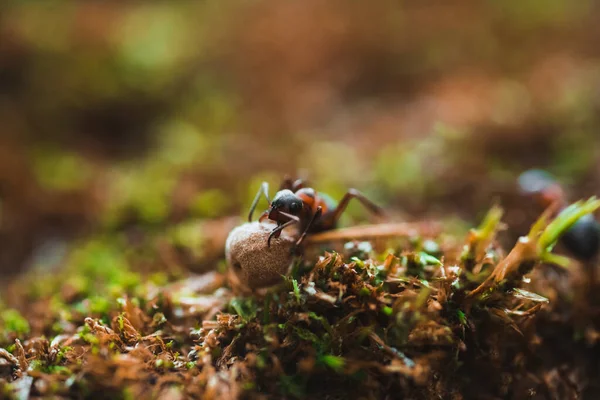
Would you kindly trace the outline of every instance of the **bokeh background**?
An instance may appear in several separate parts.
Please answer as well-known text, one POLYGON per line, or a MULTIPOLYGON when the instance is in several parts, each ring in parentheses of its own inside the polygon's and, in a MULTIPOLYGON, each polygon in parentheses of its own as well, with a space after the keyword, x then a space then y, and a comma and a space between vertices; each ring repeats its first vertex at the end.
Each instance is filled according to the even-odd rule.
MULTIPOLYGON (((600 45, 600 4, 592 0, 455 1, 232 1, 228 2, 50 1, 4 1, 0 18, 0 280, 59 258, 70 245, 93 235, 128 234, 135 239, 149 232, 175 232, 170 238, 194 248, 182 229, 197 222, 228 215, 243 215, 262 179, 276 187, 284 173, 307 176, 316 188, 339 198, 349 186, 359 188, 403 220, 440 219, 458 231, 471 225, 496 201, 506 207, 507 242, 524 232, 535 212, 515 191, 515 176, 528 167, 545 167, 569 187, 573 199, 598 193, 600 182, 600 45)), ((366 216, 359 206, 352 207, 345 223, 366 216)))

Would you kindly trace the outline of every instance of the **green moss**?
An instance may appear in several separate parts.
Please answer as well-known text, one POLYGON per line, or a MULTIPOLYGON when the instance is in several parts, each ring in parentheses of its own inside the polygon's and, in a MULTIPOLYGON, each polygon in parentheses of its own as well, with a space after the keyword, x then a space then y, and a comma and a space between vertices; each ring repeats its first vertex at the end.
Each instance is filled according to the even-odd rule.
POLYGON ((589 12, 592 2, 585 0, 574 4, 567 0, 527 0, 518 2, 502 2, 488 1, 487 4, 495 11, 495 15, 503 21, 510 21, 514 26, 529 30, 547 28, 553 25, 558 25, 580 20, 585 14, 589 12))
POLYGON ((434 127, 431 133, 422 138, 402 141, 382 149, 377 156, 374 167, 375 179, 384 190, 386 197, 396 198, 401 193, 414 201, 444 193, 448 183, 441 180, 445 171, 456 168, 461 162, 465 152, 468 135, 463 131, 438 123, 434 127))
POLYGON ((168 230, 167 236, 175 246, 183 248, 191 252, 198 259, 203 256, 202 250, 207 239, 208 232, 205 232, 198 223, 197 221, 191 221, 183 223, 174 226, 168 230))
POLYGON ((258 305, 254 298, 233 298, 229 304, 230 308, 246 322, 256 317, 258 309, 258 305))
POLYGON ((284 375, 279 378, 279 384, 282 394, 290 396, 294 398, 306 398, 306 389, 305 391, 306 384, 306 380, 303 376, 295 375, 290 376, 288 375, 284 375))
POLYGON ((13 309, 8 309, 0 312, 0 321, 4 331, 8 333, 13 333, 20 337, 27 335, 30 331, 30 327, 28 322, 17 310, 13 309))
POLYGON ((198 217, 213 217, 222 216, 231 204, 231 198, 221 190, 215 189, 210 189, 202 192, 195 196, 190 206, 191 214, 198 217))
POLYGON ((417 196, 421 195, 425 189, 427 182, 425 177, 422 154, 411 148, 411 143, 404 143, 395 147, 384 148, 377 158, 377 164, 375 168, 378 180, 383 183, 384 187, 391 192, 397 192, 410 193, 417 196))
POLYGON ((589 132, 578 130, 576 131, 570 131, 556 137, 553 143, 553 168, 559 176, 572 180, 582 177, 589 170, 589 166, 594 164, 596 156, 596 147, 589 144, 595 141, 595 132, 589 132))
POLYGON ((176 175, 181 170, 175 167, 171 168, 159 162, 148 161, 142 164, 124 165, 114 170, 110 179, 112 180, 111 190, 108 194, 107 208, 102 215, 105 225, 109 227, 117 225, 127 216, 132 213, 142 222, 148 224, 156 224, 164 221, 170 211, 170 197, 177 181, 176 175))
POLYGON ((345 362, 344 358, 332 355, 324 355, 320 357, 319 356, 319 361, 328 367, 337 372, 341 372, 344 368, 345 364, 345 362))
POLYGON ((0 397, 4 398, 8 400, 12 400, 17 398, 14 392, 14 389, 12 384, 4 381, 0 381, 0 397))
POLYGON ((89 181, 92 176, 93 169, 86 159, 75 153, 66 152, 58 149, 41 148, 35 150, 31 156, 33 169, 36 179, 40 185, 48 189, 55 190, 71 190, 83 188, 89 181))
POLYGON ((131 272, 125 253, 126 249, 117 242, 109 240, 96 239, 85 243, 73 251, 69 260, 69 272, 75 275, 79 281, 78 285, 85 289, 84 293, 91 296, 105 296, 107 291, 114 297, 122 295, 123 292, 130 293, 140 284, 141 278, 139 274, 131 272))

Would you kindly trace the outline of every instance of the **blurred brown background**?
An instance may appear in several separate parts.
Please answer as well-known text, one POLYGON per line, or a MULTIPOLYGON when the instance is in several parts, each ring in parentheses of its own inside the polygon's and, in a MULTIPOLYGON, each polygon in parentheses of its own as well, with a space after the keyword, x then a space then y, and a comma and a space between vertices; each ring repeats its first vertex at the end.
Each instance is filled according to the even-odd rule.
MULTIPOLYGON (((436 218, 473 224, 495 200, 507 208, 508 240, 522 232, 530 221, 526 202, 515 193, 514 178, 522 169, 545 167, 571 188, 573 198, 597 194, 600 182, 598 129, 600 125, 600 5, 592 0, 458 1, 320 1, 284 2, 263 0, 251 2, 4 1, 0 15, 0 269, 5 277, 57 251, 61 243, 97 232, 117 232, 125 228, 160 230, 177 222, 243 213, 261 180, 267 179, 274 187, 284 173, 305 173, 317 188, 338 197, 350 186, 359 188, 381 203, 396 210, 402 219, 436 218)), ((360 217, 360 206, 350 213, 360 217)))

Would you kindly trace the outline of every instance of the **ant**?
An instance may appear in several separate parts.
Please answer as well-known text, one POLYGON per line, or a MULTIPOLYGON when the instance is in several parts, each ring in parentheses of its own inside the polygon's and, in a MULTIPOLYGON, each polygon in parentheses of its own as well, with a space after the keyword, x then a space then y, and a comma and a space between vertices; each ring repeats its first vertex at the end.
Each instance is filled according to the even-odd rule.
POLYGON ((269 203, 269 208, 258 218, 261 223, 265 218, 277 222, 277 226, 273 229, 269 235, 267 243, 269 247, 272 237, 278 238, 284 228, 294 224, 298 224, 302 233, 296 243, 296 247, 300 246, 308 233, 314 233, 334 229, 340 217, 347 207, 350 200, 356 198, 371 212, 380 216, 384 215, 383 210, 356 189, 349 189, 338 204, 331 197, 323 193, 318 193, 313 188, 307 187, 301 178, 294 181, 290 178, 285 178, 274 198, 270 200, 268 192, 269 187, 267 182, 263 182, 252 203, 247 221, 251 222, 253 213, 262 194, 269 203))
MULTIPOLYGON (((583 216, 562 236, 561 240, 567 250, 582 261, 592 261, 598 253, 600 249, 600 224, 591 213, 583 216)), ((518 179, 518 184, 522 193, 531 196, 537 201, 539 205, 546 208, 552 205, 557 205, 559 210, 564 209, 567 205, 566 195, 563 189, 560 185, 550 174, 545 171, 536 169, 532 169, 521 174, 518 179)))

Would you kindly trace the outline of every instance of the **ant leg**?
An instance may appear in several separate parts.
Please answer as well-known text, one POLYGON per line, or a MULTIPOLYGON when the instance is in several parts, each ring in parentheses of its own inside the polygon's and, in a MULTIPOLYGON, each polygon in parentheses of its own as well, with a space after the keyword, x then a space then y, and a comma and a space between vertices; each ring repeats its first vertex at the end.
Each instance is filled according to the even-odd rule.
POLYGON ((376 215, 381 216, 385 214, 382 208, 377 205, 370 200, 363 194, 359 191, 355 189, 349 189, 332 213, 331 222, 333 225, 337 222, 347 207, 350 200, 354 198, 358 200, 371 212, 376 215))
POLYGON ((258 222, 262 222, 264 219, 268 218, 269 212, 269 210, 265 210, 267 211, 264 211, 261 215, 258 220, 258 222))
POLYGON ((295 245, 295 247, 299 247, 301 245, 314 221, 321 217, 322 213, 322 208, 323 207, 319 206, 316 211, 311 218, 304 231, 300 237, 297 241, 295 245))
POLYGON ((279 188, 279 190, 283 190, 287 189, 292 190, 293 188, 294 182, 292 178, 288 175, 286 174, 279 188))
POLYGON ((300 221, 299 217, 280 211, 278 213, 289 218, 290 220, 280 225, 273 229, 268 238, 268 247, 270 247, 270 242, 273 236, 274 237, 279 237, 281 233, 282 230, 286 227, 291 225, 295 223, 299 223, 300 221))
POLYGON ((288 175, 286 175, 280 186, 279 190, 282 190, 287 189, 293 191, 291 192, 295 192, 300 189, 304 187, 305 187, 305 181, 302 179, 298 179, 294 180, 288 175))
POLYGON ((305 181, 302 179, 298 179, 294 181, 292 185, 292 191, 295 192, 305 187, 306 187, 305 181))
POLYGON ((270 243, 272 238, 275 237, 279 237, 280 234, 283 229, 291 225, 299 222, 299 220, 297 219, 292 219, 280 225, 273 229, 269 235, 267 242, 268 247, 270 247, 270 243))
POLYGON ((261 194, 265 194, 264 195, 269 203, 270 205, 271 201, 268 194, 269 186, 267 182, 262 182, 261 186, 258 191, 254 199, 250 208, 248 219, 248 222, 251 222, 253 213, 260 199, 261 194))

